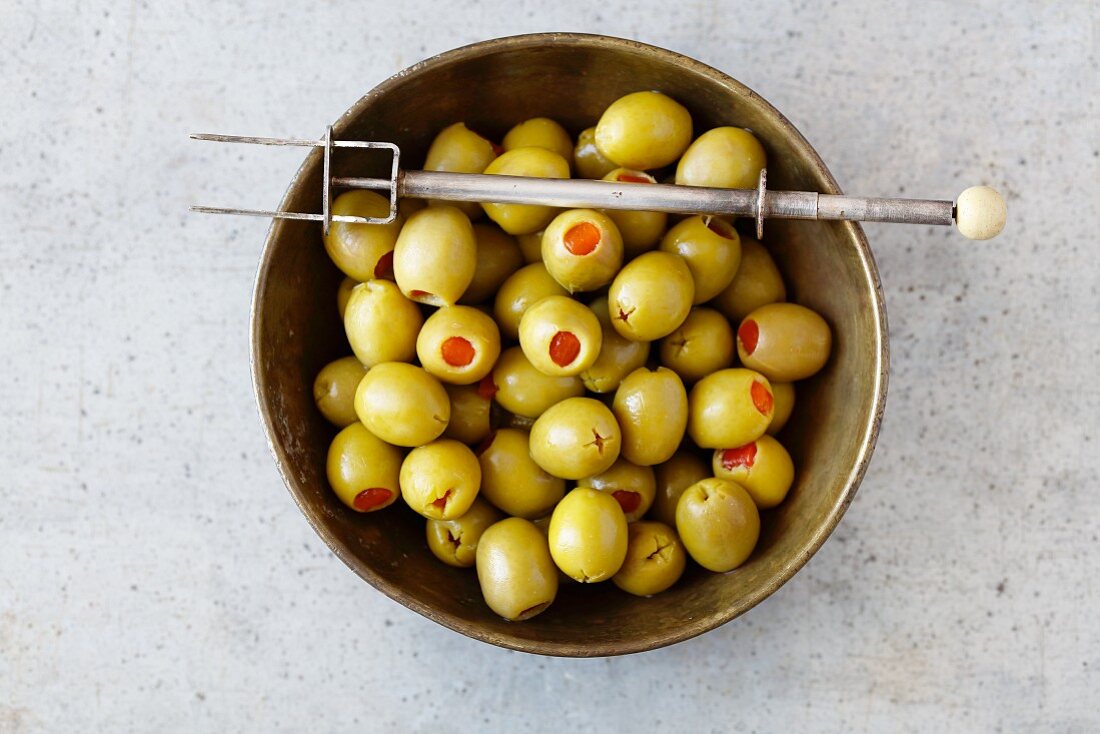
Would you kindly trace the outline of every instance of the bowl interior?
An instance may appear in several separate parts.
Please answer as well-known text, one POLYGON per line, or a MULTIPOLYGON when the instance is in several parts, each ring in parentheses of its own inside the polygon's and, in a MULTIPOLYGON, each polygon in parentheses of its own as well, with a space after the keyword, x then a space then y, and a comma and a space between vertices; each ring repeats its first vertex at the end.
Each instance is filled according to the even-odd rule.
MULTIPOLYGON (((408 607, 462 633, 497 645, 546 654, 585 656, 619 654, 654 648, 691 637, 732 619, 766 597, 802 566, 830 533, 852 497, 873 448, 885 393, 886 346, 885 319, 877 273, 860 227, 854 224, 778 220, 767 223, 765 238, 786 278, 790 298, 822 313, 834 330, 834 352, 826 370, 798 387, 795 412, 781 436, 799 468, 795 485, 781 507, 764 513, 762 538, 751 559, 738 570, 720 576, 692 567, 670 591, 649 599, 634 598, 609 585, 564 584, 550 611, 525 623, 508 623, 483 604, 474 569, 458 570, 440 564, 425 548, 424 520, 399 503, 385 512, 362 515, 345 509, 328 487, 324 469, 327 446, 335 432, 314 408, 311 387, 316 372, 328 361, 350 353, 335 307, 335 291, 341 275, 325 255, 316 223, 283 221, 273 224, 260 264, 253 307, 253 370, 258 399, 276 460, 289 488, 306 517, 332 550, 365 580, 408 607)), ((730 124, 751 128, 767 149, 770 188, 837 192, 836 184, 814 151, 790 123, 760 97, 724 74, 674 53, 630 41, 572 34, 545 34, 496 40, 456 50, 417 65, 375 88, 336 123, 336 138, 393 141, 401 147, 404 168, 418 167, 435 132, 456 120, 497 138, 514 123, 538 115, 560 120, 574 134, 595 123, 601 111, 618 96, 643 89, 663 90, 691 109, 697 134, 711 127, 730 124)), ((320 155, 312 152, 289 188, 283 208, 319 212, 320 155)), ((385 175, 387 162, 355 150, 334 159, 334 175, 385 175)))

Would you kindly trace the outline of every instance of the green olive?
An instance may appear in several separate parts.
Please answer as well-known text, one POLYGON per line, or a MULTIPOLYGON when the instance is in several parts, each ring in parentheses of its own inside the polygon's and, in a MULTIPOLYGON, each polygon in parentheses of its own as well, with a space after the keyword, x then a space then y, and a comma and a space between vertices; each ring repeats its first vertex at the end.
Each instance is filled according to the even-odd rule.
POLYGON ((343 320, 347 304, 350 298, 353 288, 360 283, 354 279, 349 277, 345 277, 338 286, 337 295, 337 305, 339 316, 343 320))
POLYGON ((600 324, 602 335, 600 352, 595 362, 580 374, 585 387, 594 393, 607 393, 615 391, 625 376, 636 369, 645 365, 650 352, 650 342, 632 341, 621 336, 612 325, 608 309, 608 298, 602 297, 589 304, 589 308, 596 316, 600 324))
POLYGON ((345 332, 351 347, 357 358, 368 368, 383 362, 411 361, 416 355, 416 340, 423 323, 423 317, 418 307, 403 295, 393 282, 382 280, 371 280, 356 286, 353 290, 344 315, 345 332))
POLYGON ((359 422, 355 422, 341 430, 332 441, 327 454, 326 469, 328 481, 339 498, 347 506, 357 511, 366 512, 382 509, 395 501, 399 493, 399 472, 402 460, 401 451, 378 438, 359 422))
POLYGON ((680 222, 669 230, 661 241, 660 250, 682 256, 691 272, 695 288, 693 303, 698 304, 711 300, 729 286, 736 274, 741 260, 741 249, 739 236, 733 226, 718 217, 708 215, 691 217, 680 222))
POLYGON ((820 315, 808 308, 794 303, 772 303, 756 309, 741 322, 737 332, 737 348, 742 364, 763 374, 771 380, 787 382, 808 378, 822 369, 828 360, 831 348, 831 332, 827 323, 820 315))
MULTIPOLYGON (((475 132, 468 129, 464 123, 458 122, 443 129, 434 139, 428 151, 423 170, 481 174, 498 155, 493 143, 475 132)), ((482 212, 479 204, 472 202, 449 203, 460 209, 471 219, 476 219, 482 212)))
POLYGON ((783 429, 793 411, 795 400, 795 386, 791 383, 771 382, 774 403, 773 416, 766 433, 773 436, 783 429))
POLYGON ((489 527, 481 536, 476 553, 476 569, 482 592, 487 604, 494 612, 510 621, 520 621, 532 618, 550 606, 556 595, 558 587, 558 573, 550 554, 546 535, 529 521, 521 518, 508 518, 489 527))
POLYGON ((478 497, 468 511, 460 517, 448 520, 428 519, 426 523, 426 534, 427 544, 432 553, 441 561, 453 567, 466 568, 474 566, 477 546, 486 529, 502 519, 501 513, 478 497))
POLYGON ((643 91, 626 95, 613 102, 604 112, 596 126, 595 141, 598 150, 608 159, 624 167, 643 170, 659 168, 672 163, 682 155, 691 143, 692 129, 691 115, 686 108, 668 96, 655 91, 643 91))
POLYGON ((550 118, 540 117, 529 119, 520 123, 511 128, 504 137, 502 143, 505 151, 528 147, 537 147, 546 149, 557 154, 567 161, 572 159, 574 147, 573 142, 568 133, 560 124, 550 118))
POLYGON ((492 373, 492 383, 488 388, 499 405, 509 412, 531 419, 536 419, 552 406, 568 398, 584 395, 584 385, 577 376, 549 376, 536 369, 524 354, 520 347, 513 347, 503 351, 492 373))
POLYGON ((354 395, 359 383, 367 371, 355 356, 348 356, 333 361, 324 366, 315 378, 313 389, 315 403, 326 420, 341 428, 358 421, 354 408, 354 395))
POLYGON ((628 532, 626 519, 618 503, 613 496, 588 487, 578 487, 567 494, 554 509, 548 532, 550 553, 557 567, 575 580, 584 583, 595 583, 609 579, 619 571, 626 557, 628 532))
POLYGON ((788 452, 777 440, 765 434, 756 440, 740 447, 716 450, 713 456, 712 467, 715 476, 736 482, 746 490, 759 509, 768 509, 779 505, 784 499, 794 479, 794 465, 788 452))
POLYGON ((734 359, 734 332, 726 318, 716 310, 703 307, 694 307, 681 326, 660 341, 659 351, 661 363, 675 371, 687 383, 692 383, 714 372, 732 366, 734 359))
POLYGON ((503 282, 524 264, 524 257, 515 238, 503 232, 495 226, 486 224, 475 224, 473 227, 476 241, 477 259, 473 278, 459 302, 463 304, 479 304, 493 298, 503 282))
POLYGON ((600 353, 602 341, 602 333, 599 321, 589 308, 567 296, 555 295, 544 298, 527 309, 520 322, 519 341, 524 354, 535 368, 549 376, 577 376, 593 364, 600 353))
POLYGON ((677 167, 675 182, 680 185, 742 189, 751 189, 757 186, 760 171, 766 166, 766 155, 762 146, 752 133, 745 129, 733 127, 720 127, 708 131, 695 140, 684 153, 677 167))
POLYGON ((700 565, 709 570, 720 573, 732 570, 747 560, 755 546, 760 534, 760 521, 759 512, 750 495, 739 485, 726 479, 707 478, 686 489, 678 502, 676 514, 676 529, 689 555, 700 565))
MULTIPOLYGON (((328 234, 324 236, 325 248, 331 259, 344 274, 361 282, 387 275, 391 268, 392 255, 403 221, 399 216, 395 221, 388 224, 360 224, 340 222, 332 222, 328 234)), ((332 214, 368 217, 384 217, 388 215, 390 206, 388 200, 375 192, 364 190, 353 190, 339 195, 332 203, 332 214)))
POLYGON ((675 372, 663 367, 653 370, 643 367, 632 372, 624 379, 615 393, 612 409, 622 431, 622 455, 635 464, 649 466, 667 461, 681 444, 688 421, 688 398, 683 382, 675 372))
POLYGON ((434 306, 454 305, 471 283, 476 269, 477 247, 473 228, 468 217, 456 208, 448 206, 432 206, 414 213, 402 228, 395 245, 393 266, 395 278, 403 293, 412 300, 434 306))
POLYGON ((697 382, 689 394, 689 418, 687 432, 698 447, 711 449, 742 445, 753 441, 763 435, 773 416, 774 401, 769 380, 756 371, 740 368, 729 368, 714 373, 697 382))
POLYGON ((523 258, 526 263, 538 263, 542 261, 541 243, 544 230, 540 230, 532 233, 517 235, 516 238, 523 255, 523 258))
POLYGON ((654 500, 656 489, 655 472, 648 466, 638 466, 621 457, 610 468, 601 473, 578 480, 577 486, 592 488, 612 495, 619 504, 628 523, 632 523, 638 520, 648 511, 654 500))
POLYGON ((610 283, 621 266, 623 259, 623 243, 618 228, 609 216, 591 209, 571 209, 558 214, 545 229, 542 240, 542 261, 549 273, 570 293, 594 290, 610 283))
MULTIPOLYGON (((617 226, 622 238, 624 255, 628 259, 655 248, 659 242, 667 224, 668 216, 665 212, 646 211, 610 210, 604 212, 617 226)), ((656 183, 656 179, 648 173, 626 168, 616 168, 605 175, 602 180, 633 183, 656 183)))
MULTIPOLYGON (((569 162, 558 154, 540 147, 524 147, 507 151, 491 163, 485 170, 485 174, 561 179, 569 179, 569 162)), ((540 205, 483 203, 482 206, 488 216, 506 232, 515 235, 530 233, 543 229, 554 216, 557 210, 553 207, 540 205)))
POLYGON ((416 351, 422 366, 431 375, 444 382, 464 385, 478 382, 491 371, 500 353, 501 346, 499 330, 491 317, 476 309, 468 306, 444 306, 433 313, 423 324, 416 341, 416 351))
POLYGON ((370 431, 388 443, 404 447, 421 446, 438 438, 445 429, 450 418, 450 403, 447 393, 439 382, 420 367, 400 362, 386 362, 372 367, 358 386, 355 397, 355 409, 359 418, 370 431))
POLYGON ((623 564, 612 580, 617 587, 635 596, 650 596, 666 590, 680 578, 686 566, 686 554, 676 532, 669 526, 660 522, 644 521, 631 523, 627 530, 627 553, 623 564))
POLYGON ((676 452, 669 460, 654 467, 656 483, 656 493, 651 513, 656 519, 671 526, 675 526, 676 507, 683 492, 690 486, 712 475, 711 469, 703 460, 693 453, 681 450, 676 452))
POLYGON ((529 436, 526 431, 504 428, 496 431, 478 447, 478 458, 481 468, 481 494, 498 508, 510 515, 532 519, 547 514, 565 495, 565 481, 546 472, 532 460, 529 448, 529 436))
POLYGON ((548 473, 566 479, 578 479, 603 472, 611 466, 619 456, 621 443, 621 432, 613 414, 607 406, 595 399, 582 397, 572 397, 564 400, 547 409, 536 421, 531 430, 530 441, 531 457, 548 473))
POLYGON ((430 519, 448 520, 460 517, 468 511, 478 494, 481 482, 481 469, 477 458, 469 447, 457 441, 449 439, 439 439, 413 449, 405 458, 400 470, 400 484, 402 496, 411 509, 430 519))
POLYGON ((618 166, 604 156, 595 145, 595 126, 582 130, 579 136, 573 152, 574 167, 578 177, 586 179, 600 179, 618 166))
POLYGON ((690 270, 682 257, 665 252, 655 251, 642 254, 622 268, 612 283, 608 294, 610 314, 614 328, 625 338, 638 341, 652 341, 668 335, 678 327, 688 315, 693 301, 694 287, 690 270))
POLYGON ((543 298, 554 295, 567 295, 568 293, 549 273, 542 263, 538 262, 522 267, 512 275, 501 285, 494 303, 494 315, 503 335, 512 339, 518 339, 520 321, 525 311, 532 305, 543 298))
POLYGON ((450 400, 450 418, 447 427, 442 435, 469 445, 477 444, 490 434, 491 428, 491 398, 483 395, 481 385, 461 385, 444 384, 450 400))
POLYGON ((786 293, 782 277, 774 261, 765 247, 756 240, 746 237, 741 237, 741 259, 739 268, 732 282, 714 300, 714 305, 734 323, 738 323, 754 310, 769 303, 785 301, 786 293))

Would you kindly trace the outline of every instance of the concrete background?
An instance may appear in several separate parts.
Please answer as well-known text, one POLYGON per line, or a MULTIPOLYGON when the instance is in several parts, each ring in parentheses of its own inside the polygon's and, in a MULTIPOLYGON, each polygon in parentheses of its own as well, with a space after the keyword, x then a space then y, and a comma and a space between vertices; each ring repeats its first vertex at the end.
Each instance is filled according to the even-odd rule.
POLYGON ((1095 2, 870 4, 669 2, 233 3, 73 3, 0 0, 0 681, 0 731, 326 731, 747 730, 1097 731, 1100 649, 1097 532, 1100 525, 1100 272, 1096 252, 1100 195, 1097 50, 1100 8, 1095 2), (537 30, 580 30, 632 37, 689 54, 732 74, 763 94, 796 123, 851 193, 945 197, 980 181, 1007 192, 1011 222, 1000 240, 971 245, 940 229, 868 225, 887 293, 893 345, 891 392, 878 451, 859 495, 831 541, 788 585, 745 617, 695 641, 624 659, 578 661, 535 658, 475 643, 428 622, 368 588, 330 554, 297 512, 274 469, 256 416, 247 365, 247 317, 254 270, 267 222, 188 215, 189 202, 273 205, 300 159, 300 152, 250 151, 187 142, 191 130, 313 136, 378 81, 425 56, 476 40, 537 30))

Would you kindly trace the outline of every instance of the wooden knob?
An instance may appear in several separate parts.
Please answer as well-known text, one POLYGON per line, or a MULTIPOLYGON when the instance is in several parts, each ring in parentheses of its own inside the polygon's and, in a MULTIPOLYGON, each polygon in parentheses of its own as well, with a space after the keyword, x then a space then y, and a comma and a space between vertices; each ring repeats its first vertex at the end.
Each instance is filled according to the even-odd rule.
POLYGON ((972 240, 989 240, 1001 232, 1006 222, 1007 210, 1003 197, 993 188, 986 186, 975 186, 965 190, 957 197, 955 218, 957 228, 962 235, 972 240))

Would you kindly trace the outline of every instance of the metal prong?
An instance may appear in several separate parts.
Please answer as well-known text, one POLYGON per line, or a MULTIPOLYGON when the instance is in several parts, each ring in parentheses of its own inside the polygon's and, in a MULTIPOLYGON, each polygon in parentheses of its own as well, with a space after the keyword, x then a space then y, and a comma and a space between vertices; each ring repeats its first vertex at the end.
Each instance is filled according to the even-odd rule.
MULTIPOLYGON (((228 208, 199 205, 190 205, 190 211, 201 213, 239 215, 273 218, 290 220, 323 221, 323 214, 297 212, 228 208)), ((365 224, 383 224, 389 221, 381 218, 363 217, 348 215, 331 215, 331 221, 344 223, 365 224)))
POLYGON ((322 229, 323 235, 327 236, 329 232, 331 221, 331 172, 332 134, 332 126, 328 125, 324 137, 323 172, 322 195, 322 229))
POLYGON ((757 240, 763 240, 763 234, 767 188, 767 168, 762 168, 758 177, 757 195, 755 205, 755 218, 756 236, 757 240))
POLYGON ((323 140, 317 140, 294 138, 281 138, 211 134, 196 133, 190 135, 190 139, 207 141, 220 142, 283 146, 319 147, 324 144, 323 140))

